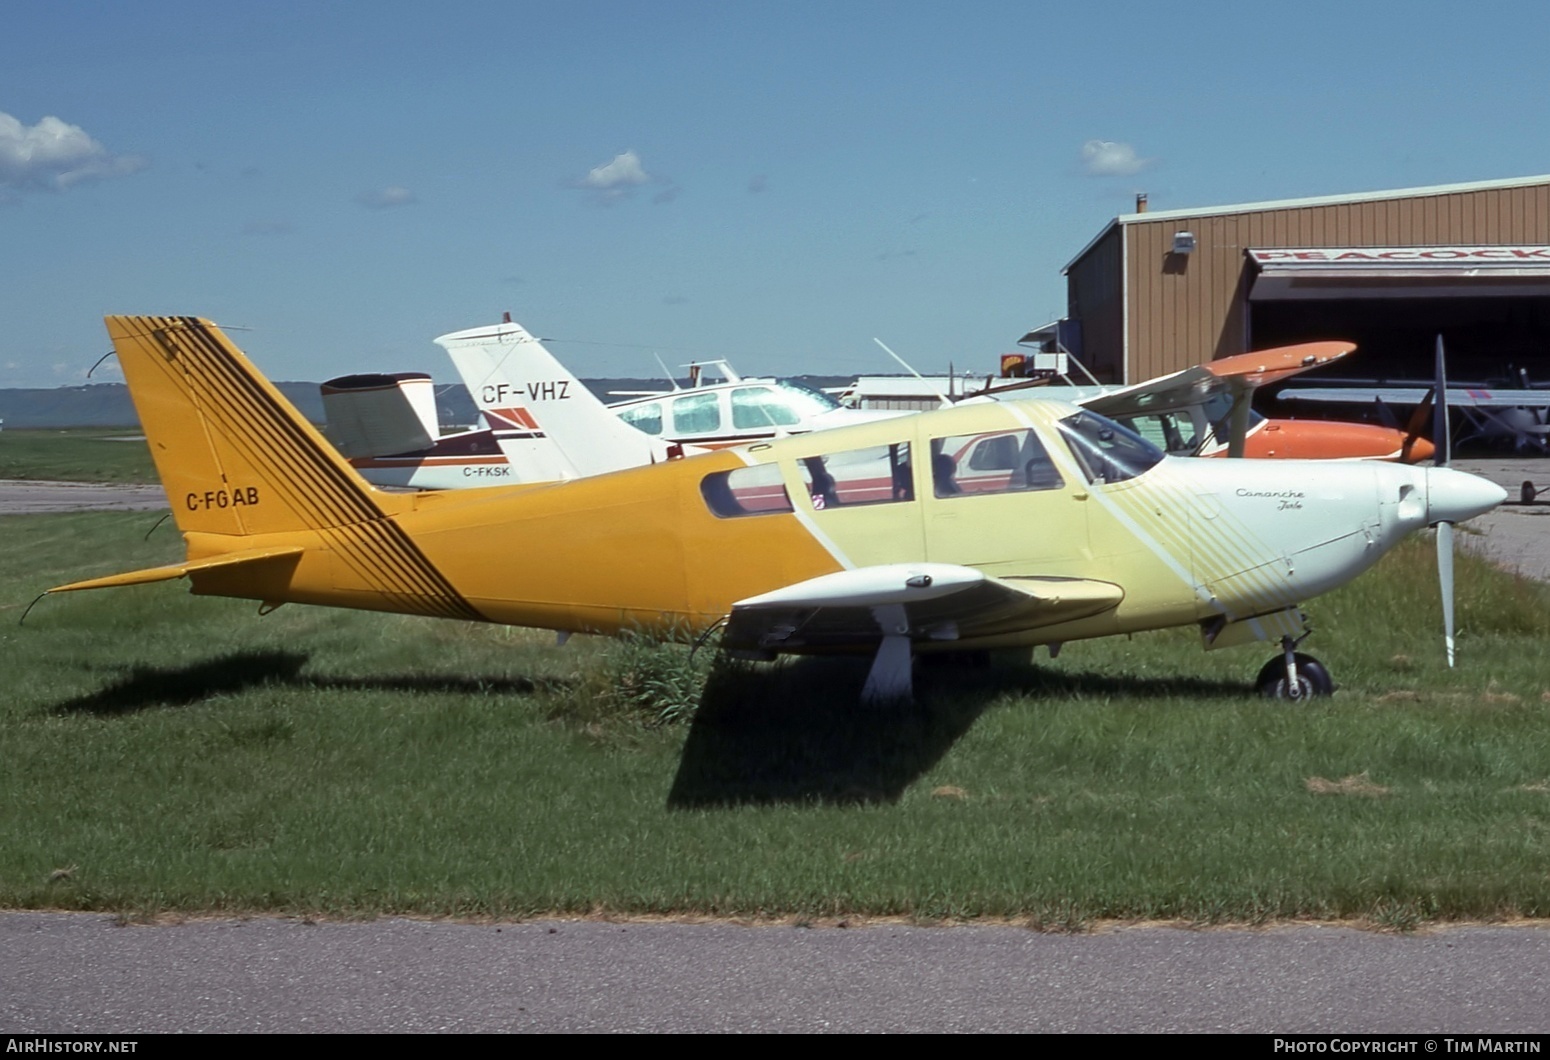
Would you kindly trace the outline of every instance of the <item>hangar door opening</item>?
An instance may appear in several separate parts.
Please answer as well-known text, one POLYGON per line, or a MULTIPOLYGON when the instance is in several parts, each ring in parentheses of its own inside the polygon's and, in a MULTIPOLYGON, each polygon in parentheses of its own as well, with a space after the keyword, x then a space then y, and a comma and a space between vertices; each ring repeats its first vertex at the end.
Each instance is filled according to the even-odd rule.
POLYGON ((1357 343, 1358 353, 1322 374, 1384 380, 1425 380, 1431 378, 1436 335, 1444 335, 1451 380, 1521 385, 1523 371, 1534 381, 1550 381, 1550 247, 1440 247, 1436 248, 1372 248, 1248 251, 1256 274, 1249 293, 1248 320, 1250 349, 1308 341, 1343 339, 1357 343))

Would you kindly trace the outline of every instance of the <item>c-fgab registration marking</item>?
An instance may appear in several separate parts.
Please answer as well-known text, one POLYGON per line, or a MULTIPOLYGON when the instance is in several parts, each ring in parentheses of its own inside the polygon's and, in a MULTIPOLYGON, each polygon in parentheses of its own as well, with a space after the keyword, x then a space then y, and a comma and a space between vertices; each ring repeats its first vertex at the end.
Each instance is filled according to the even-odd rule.
POLYGON ((261 502, 259 487, 249 486, 204 491, 203 493, 189 492, 184 500, 189 511, 203 511, 243 506, 254 506, 261 502))

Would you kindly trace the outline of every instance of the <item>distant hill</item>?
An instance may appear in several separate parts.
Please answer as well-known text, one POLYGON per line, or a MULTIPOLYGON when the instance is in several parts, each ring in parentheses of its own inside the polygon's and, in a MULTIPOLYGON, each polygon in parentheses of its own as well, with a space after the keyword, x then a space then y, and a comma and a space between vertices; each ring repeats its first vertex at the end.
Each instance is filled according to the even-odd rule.
MULTIPOLYGON (((81 427, 137 427, 139 422, 126 386, 119 382, 46 389, 0 389, 0 417, 5 428, 34 429, 81 427)), ((477 419, 477 411, 465 387, 459 383, 437 387, 437 403, 442 425, 471 425, 477 419)), ((317 382, 280 382, 275 385, 312 423, 323 423, 324 415, 317 382)), ((659 391, 664 385, 661 379, 631 379, 620 378, 582 381, 605 401, 617 400, 616 391, 659 391)), ((816 388, 849 384, 852 377, 799 376, 794 379, 816 388)))

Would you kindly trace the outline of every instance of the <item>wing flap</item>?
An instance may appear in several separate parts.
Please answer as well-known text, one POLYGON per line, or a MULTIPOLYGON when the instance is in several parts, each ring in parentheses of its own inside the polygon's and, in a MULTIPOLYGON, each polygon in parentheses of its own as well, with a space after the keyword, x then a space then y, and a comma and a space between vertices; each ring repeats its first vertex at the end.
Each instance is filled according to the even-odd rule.
POLYGON ((258 564, 301 555, 305 549, 299 546, 273 547, 243 550, 155 568, 150 568, 76 582, 50 589, 50 593, 145 584, 182 578, 198 572, 243 565, 258 564))
POLYGON ((1125 594, 1117 585, 1092 579, 1048 577, 994 578, 972 568, 946 564, 886 564, 822 576, 735 603, 724 636, 725 647, 765 651, 816 650, 875 644, 885 633, 904 634, 917 641, 957 640, 1036 629, 1094 615, 1117 606, 1125 594))

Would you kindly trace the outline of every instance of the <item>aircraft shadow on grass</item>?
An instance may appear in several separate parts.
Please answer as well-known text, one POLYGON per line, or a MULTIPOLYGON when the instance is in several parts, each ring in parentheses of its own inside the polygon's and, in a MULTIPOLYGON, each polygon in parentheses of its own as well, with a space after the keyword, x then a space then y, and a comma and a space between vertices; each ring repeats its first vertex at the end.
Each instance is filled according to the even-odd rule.
POLYGON ((174 706, 190 706, 213 698, 267 686, 282 686, 300 689, 359 690, 477 695, 501 694, 524 695, 539 690, 539 683, 526 678, 492 677, 468 677, 452 675, 390 675, 370 677, 332 677, 300 674, 311 656, 300 652, 263 651, 236 653, 182 666, 162 667, 137 666, 96 692, 68 699, 47 709, 55 715, 83 714, 105 716, 128 714, 141 710, 174 706))
POLYGON ((1005 696, 1052 697, 1089 696, 1096 700, 1180 697, 1202 700, 1241 700, 1245 694, 1243 683, 1183 677, 1150 678, 1048 671, 1031 665, 990 667, 922 666, 914 705, 868 706, 857 704, 856 693, 867 667, 863 660, 806 657, 769 673, 743 674, 734 666, 713 671, 691 726, 668 799, 669 807, 686 809, 761 804, 866 804, 895 802, 951 749, 987 708, 1005 696))

